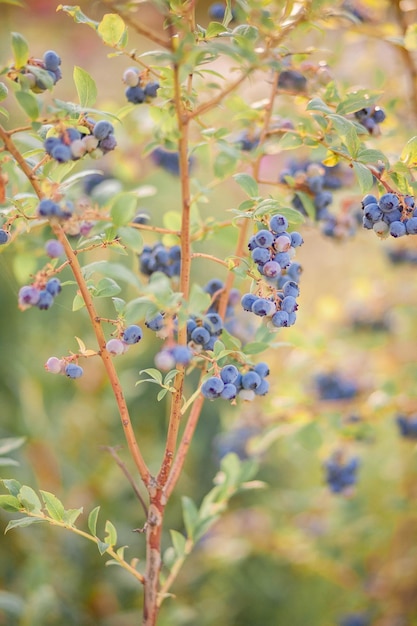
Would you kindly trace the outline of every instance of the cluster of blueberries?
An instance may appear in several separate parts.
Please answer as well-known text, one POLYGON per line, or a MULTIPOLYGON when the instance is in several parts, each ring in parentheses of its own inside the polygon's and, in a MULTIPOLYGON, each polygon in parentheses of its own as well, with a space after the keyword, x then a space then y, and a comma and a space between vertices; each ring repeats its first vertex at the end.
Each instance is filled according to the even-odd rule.
POLYGON ((17 76, 17 81, 21 75, 34 93, 40 93, 48 89, 51 85, 55 85, 57 81, 63 77, 59 66, 61 65, 61 60, 58 54, 52 50, 47 50, 44 54, 42 59, 30 59, 27 65, 20 70, 20 75, 17 76))
POLYGON ((53 218, 57 218, 61 220, 66 220, 70 218, 73 214, 73 205, 70 201, 66 201, 65 204, 61 204, 54 201, 48 198, 43 198, 38 204, 36 212, 39 217, 53 218))
POLYGON ((334 493, 343 493, 351 487, 357 482, 357 472, 359 465, 359 460, 356 456, 344 462, 342 462, 338 455, 334 455, 324 462, 325 478, 326 482, 330 489, 334 493))
POLYGON ((84 133, 73 127, 68 127, 57 135, 47 137, 44 143, 44 149, 49 156, 61 164, 72 160, 77 160, 83 157, 87 153, 94 158, 99 158, 110 151, 114 150, 117 145, 116 139, 114 135, 114 127, 109 121, 105 120, 94 121, 89 118, 87 121, 89 125, 84 127, 87 132, 84 133))
POLYGON ((262 362, 242 374, 235 365, 231 364, 222 367, 218 376, 212 376, 205 380, 201 387, 201 391, 204 397, 211 400, 219 398, 232 401, 237 397, 247 401, 252 401, 257 395, 262 396, 267 394, 269 390, 269 384, 266 378, 270 372, 269 367, 266 363, 262 362))
POLYGON ((353 381, 346 378, 337 372, 332 372, 330 373, 325 373, 317 374, 314 379, 315 388, 320 399, 325 401, 336 400, 347 400, 356 396, 359 390, 357 384, 353 381))
POLYGON ((147 276, 151 276, 155 272, 163 272, 167 277, 179 276, 181 267, 181 248, 178 244, 171 247, 164 246, 161 242, 158 242, 152 246, 146 245, 139 256, 139 268, 142 273, 147 276))
POLYGON ((413 439, 417 439, 417 413, 407 417, 404 415, 400 414, 396 416, 396 421, 401 435, 406 438, 413 439))
MULTIPOLYGON (((126 352, 130 345, 138 343, 141 339, 143 335, 142 330, 139 326, 133 324, 125 328, 121 338, 113 338, 108 341, 105 348, 113 355, 118 355, 126 352)), ((49 373, 58 374, 64 374, 68 377, 74 379, 80 378, 84 372, 83 368, 78 364, 63 358, 52 356, 47 361, 45 364, 45 368, 49 373)))
POLYGON ((356 120, 366 128, 370 134, 377 134, 379 131, 379 124, 383 122, 386 118, 386 115, 383 109, 378 106, 371 107, 366 107, 354 113, 356 120))
POLYGON ((43 285, 25 285, 19 289, 18 300, 19 307, 23 310, 31 306, 35 306, 41 310, 47 310, 53 305, 55 297, 61 292, 62 288, 60 280, 56 277, 52 277, 43 285))
POLYGON ((273 292, 271 296, 265 297, 250 293, 244 294, 241 300, 241 304, 244 310, 251 312, 258 316, 270 318, 273 326, 278 327, 292 326, 296 320, 296 311, 298 307, 296 299, 299 294, 298 277, 301 268, 298 263, 293 263, 292 259, 295 253, 295 248, 303 244, 302 236, 297 232, 287 233, 288 221, 283 215, 274 215, 269 222, 269 229, 262 229, 252 236, 249 242, 248 247, 260 273, 267 280, 267 285, 273 292))
POLYGON ((403 248, 404 249, 390 249, 386 250, 387 256, 391 263, 395 265, 402 264, 406 264, 417 265, 417 251, 403 248))
POLYGON ((373 195, 369 194, 364 197, 362 201, 363 215, 363 228, 372 230, 380 237, 385 237, 389 235, 395 238, 401 237, 405 235, 413 235, 417 234, 417 210, 414 197, 409 195, 399 195, 390 192, 384 194, 378 199, 373 195))
POLYGON ((126 69, 123 75, 123 81, 127 86, 125 91, 125 95, 128 101, 134 104, 140 104, 157 96, 157 92, 160 86, 158 82, 150 81, 145 84, 143 82, 141 74, 136 67, 131 67, 126 69))
MULTIPOLYGON (((151 152, 151 157, 155 165, 160 167, 169 173, 175 176, 180 176, 180 169, 179 152, 167 150, 161 147, 157 147, 151 152)), ((190 172, 194 166, 195 162, 195 158, 191 155, 188 160, 189 166, 190 172)))

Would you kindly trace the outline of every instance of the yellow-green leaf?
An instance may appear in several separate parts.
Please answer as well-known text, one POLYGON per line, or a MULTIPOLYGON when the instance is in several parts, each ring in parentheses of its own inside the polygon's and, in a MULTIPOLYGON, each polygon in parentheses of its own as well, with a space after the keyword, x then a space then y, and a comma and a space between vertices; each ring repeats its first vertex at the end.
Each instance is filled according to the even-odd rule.
POLYGON ((98 26, 98 32, 101 37, 106 44, 112 46, 118 44, 122 38, 125 32, 125 24, 123 20, 119 15, 110 13, 111 14, 105 14, 98 26))

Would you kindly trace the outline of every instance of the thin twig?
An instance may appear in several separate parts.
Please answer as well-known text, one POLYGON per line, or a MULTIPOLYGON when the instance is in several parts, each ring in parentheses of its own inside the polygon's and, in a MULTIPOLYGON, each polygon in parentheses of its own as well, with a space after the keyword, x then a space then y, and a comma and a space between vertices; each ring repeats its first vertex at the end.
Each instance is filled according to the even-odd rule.
POLYGON ((112 456, 122 471, 129 482, 136 496, 140 502, 144 511, 146 519, 148 515, 148 509, 146 504, 139 489, 134 480, 126 465, 120 458, 116 451, 116 448, 111 446, 103 446, 103 449, 107 450, 112 456))

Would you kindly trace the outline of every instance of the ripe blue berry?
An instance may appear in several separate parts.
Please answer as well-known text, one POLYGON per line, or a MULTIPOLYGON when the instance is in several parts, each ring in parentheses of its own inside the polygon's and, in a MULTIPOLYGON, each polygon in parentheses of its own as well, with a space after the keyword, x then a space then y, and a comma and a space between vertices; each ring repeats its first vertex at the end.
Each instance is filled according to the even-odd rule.
POLYGON ((268 230, 264 229, 259 231, 253 236, 258 247, 265 248, 272 246, 275 237, 274 237, 273 233, 268 230))
POLYGON ((46 291, 48 292, 54 297, 60 293, 62 289, 60 280, 55 277, 48 280, 45 287, 46 291))
POLYGON ((390 225, 389 231, 391 236, 395 237, 396 238, 401 237, 407 234, 406 226, 404 222, 398 221, 392 221, 390 225))
POLYGON ((279 310, 272 316, 271 321, 274 326, 280 328, 289 326, 289 314, 285 311, 279 310))
POLYGON ((0 245, 3 245, 7 243, 10 239, 10 233, 9 233, 3 229, 0 229, 0 245))
POLYGON ((212 376, 203 383, 201 389, 202 394, 208 399, 213 400, 220 396, 225 386, 222 380, 218 377, 212 376))
POLYGON ((271 218, 270 223, 270 229, 273 233, 278 234, 280 234, 286 231, 288 227, 288 221, 286 217, 281 215, 275 215, 271 218))
POLYGON ((61 64, 61 60, 57 53, 53 50, 49 50, 44 53, 43 58, 45 69, 53 72, 54 71, 58 70, 59 65, 61 64))
POLYGON ((70 364, 67 364, 64 371, 65 371, 66 376, 72 379, 75 379, 80 378, 83 374, 83 369, 82 367, 78 365, 73 363, 68 363, 70 364))
POLYGON ((379 204, 380 210, 385 213, 398 209, 400 205, 398 196, 393 193, 387 193, 380 197, 379 204))
POLYGON ((192 353, 190 349, 186 346, 182 346, 176 345, 171 351, 172 355, 177 363, 184 365, 188 365, 192 358, 192 353))
POLYGON ((210 338, 210 334, 208 330, 206 328, 197 326, 192 332, 191 335, 191 340, 195 342, 196 344, 203 345, 203 346, 209 342, 210 338))
POLYGON ((154 98, 157 96, 157 92, 160 87, 159 83, 157 82, 151 81, 153 82, 150 82, 145 86, 144 91, 146 97, 154 98))
POLYGON ((276 307, 274 303, 270 300, 263 298, 259 298, 252 304, 251 312, 258 316, 262 317, 272 315, 276 311, 276 307))
POLYGON ((125 91, 125 95, 128 101, 134 104, 140 104, 144 102, 146 97, 143 89, 138 85, 136 86, 129 86, 125 91))
POLYGON ((234 383, 238 380, 239 373, 238 369, 232 364, 231 364, 224 366, 220 371, 220 376, 224 383, 226 384, 230 383, 234 383))
POLYGON ((243 389, 250 390, 254 390, 258 388, 261 384, 262 380, 260 376, 254 370, 248 372, 242 376, 242 382, 241 382, 243 389))
POLYGON ((145 320, 145 325, 151 330, 156 332, 160 330, 164 327, 164 318, 162 314, 161 313, 157 313, 156 315, 146 321, 145 320))
POLYGON ((258 298, 255 294, 249 293, 248 294, 244 294, 241 299, 241 304, 244 310, 247 311, 252 311, 252 307, 254 303, 258 298))
POLYGON ((19 289, 18 299, 19 305, 35 305, 39 302, 40 290, 33 286, 24 286, 19 289))
POLYGON ((106 120, 99 120, 94 126, 93 131, 93 135, 100 141, 105 139, 114 132, 114 128, 112 124, 106 120))
POLYGON ((231 383, 226 383, 220 395, 221 398, 228 400, 232 400, 236 398, 238 391, 235 385, 231 383))
POLYGON ((141 340, 143 335, 142 330, 139 326, 135 325, 129 325, 125 330, 123 334, 122 339, 126 344, 131 345, 137 343, 141 340))
POLYGON ((51 258, 57 258, 63 255, 64 253, 64 249, 63 245, 57 240, 53 239, 52 240, 48 240, 45 245, 45 251, 47 255, 51 258))
POLYGON ((36 305, 40 310, 47 310, 53 305, 54 299, 53 295, 48 291, 45 289, 39 292, 39 297, 37 302, 36 305))
POLYGON ((52 148, 51 153, 51 157, 60 163, 64 163, 72 159, 72 156, 70 147, 62 143, 58 143, 52 148))
POLYGON ((260 362, 254 366, 254 370, 261 378, 265 378, 266 377, 270 374, 270 370, 268 364, 264 362, 260 362))

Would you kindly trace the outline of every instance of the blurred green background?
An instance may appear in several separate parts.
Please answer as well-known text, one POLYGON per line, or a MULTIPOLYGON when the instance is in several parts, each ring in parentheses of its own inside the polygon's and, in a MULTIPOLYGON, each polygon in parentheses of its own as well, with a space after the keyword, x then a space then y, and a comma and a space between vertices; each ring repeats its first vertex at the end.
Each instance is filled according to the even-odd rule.
MULTIPOLYGON (((201 541, 185 565, 161 613, 160 626, 333 626, 347 613, 363 613, 377 626, 417 626, 417 513, 415 504, 417 461, 415 442, 400 438, 395 421, 397 412, 417 413, 417 309, 415 264, 392 264, 387 253, 404 247, 416 253, 415 241, 380 241, 371 233, 359 230, 354 238, 341 242, 327 239, 311 225, 301 228, 306 243, 296 254, 303 267, 298 324, 279 333, 283 346, 264 355, 271 367, 271 393, 260 402, 235 407, 206 403, 181 481, 169 507, 166 529, 183 530, 179 497, 185 493, 199 503, 212 484, 219 465, 219 448, 241 451, 260 460, 259 478, 267 487, 235 497, 228 512, 201 541), (332 495, 324 483, 322 463, 338 447, 361 459, 358 484, 350 497, 332 495), (315 374, 335 371, 357 383, 360 393, 350 401, 321 401, 314 387, 315 374)), ((0 254, 0 402, 1 410, 0 437, 25 436, 27 442, 17 454, 20 467, 2 469, 1 475, 57 494, 68 507, 83 507, 86 513, 100 503, 103 519, 112 519, 130 555, 144 557, 144 537, 131 531, 144 523, 131 489, 104 446, 125 445, 116 409, 100 363, 88 360, 85 376, 76 383, 44 372, 46 358, 77 350, 76 335, 94 349, 94 338, 84 311, 71 312, 75 287, 66 287, 51 311, 17 311, 17 291, 43 263, 42 243, 50 236, 45 232, 20 238, 0 254)), ((136 584, 120 568, 106 568, 95 547, 66 532, 41 525, 13 531, 0 540, 0 624, 26 626, 132 626, 139 623, 141 600, 136 584)), ((326 59, 340 83, 382 90, 381 104, 389 113, 380 138, 370 140, 389 155, 398 153, 415 126, 407 96, 407 75, 395 48, 383 42, 377 33, 396 34, 391 3, 370 2, 361 4, 373 20, 351 27, 349 22, 334 19, 324 39, 312 34, 308 43, 321 46, 315 60, 326 59)), ((64 77, 53 94, 62 99, 75 99, 71 67, 78 64, 91 73, 99 87, 99 107, 116 111, 124 105, 121 77, 126 62, 119 58, 107 59, 108 52, 88 28, 55 11, 55 2, 31 0, 25 10, 1 5, 0 58, 3 65, 10 59, 9 31, 19 31, 27 38, 36 57, 49 47, 60 52, 64 77)), ((116 132, 123 157, 112 154, 97 166, 122 180, 126 188, 144 187, 143 207, 150 211, 153 224, 163 225, 163 213, 179 209, 179 180, 157 168, 140 152, 151 122, 144 108, 134 112, 116 132)), ((141 369, 152 366, 158 345, 149 331, 140 346, 116 362, 150 470, 156 471, 163 451, 167 406, 157 402, 153 385, 134 386, 141 369)), ((243 199, 236 185, 227 180, 216 188, 204 215, 222 219, 243 199)), ((223 258, 234 250, 232 228, 204 242, 202 249, 223 258)), ((360 205, 360 194, 353 184, 335 194, 335 210, 347 203, 360 205)), ((196 261, 194 280, 202 284, 215 275, 225 276, 207 263, 196 261)), ((264 160, 265 171, 277 178, 287 155, 272 154, 264 160)), ((265 97, 269 87, 258 80, 241 92, 250 101, 265 97)), ((297 116, 292 99, 283 97, 279 105, 280 116, 297 116)), ((81 7, 95 20, 105 12, 99 3, 84 2, 81 7)), ((157 29, 159 22, 152 10, 142 5, 143 17, 157 29)), ((203 154, 197 162, 196 175, 207 181, 203 154)), ((197 4, 200 22, 207 23, 207 2, 197 4)), ((132 39, 132 45, 146 50, 146 41, 132 39)), ((125 261, 136 272, 137 262, 133 255, 125 261)), ((0 512, 2 529, 11 516, 0 512)), ((12 121, 20 122, 20 112, 11 110, 12 121)), ((121 447, 120 456, 128 463, 126 449, 121 447)), ((126 297, 139 295, 126 286, 126 297)))

